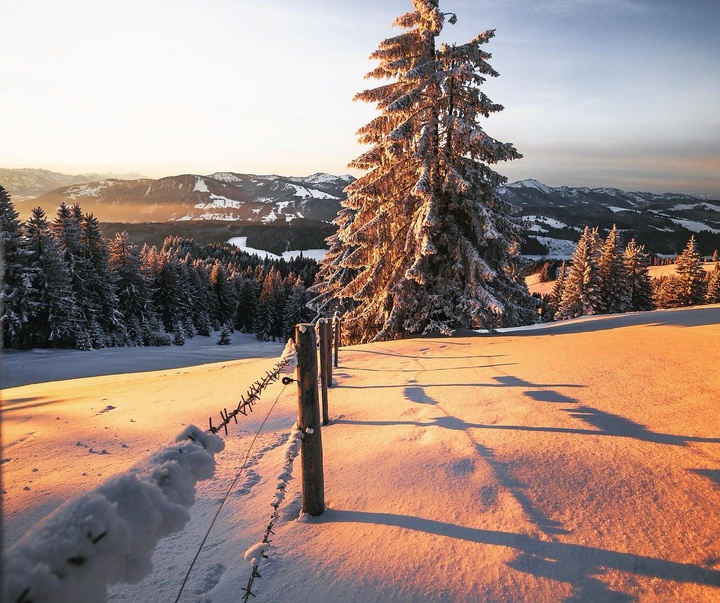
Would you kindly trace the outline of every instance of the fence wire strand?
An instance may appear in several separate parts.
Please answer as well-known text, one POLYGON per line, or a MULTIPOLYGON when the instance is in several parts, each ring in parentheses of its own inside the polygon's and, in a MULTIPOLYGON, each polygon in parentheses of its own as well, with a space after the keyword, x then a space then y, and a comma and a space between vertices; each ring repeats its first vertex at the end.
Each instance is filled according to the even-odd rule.
POLYGON ((175 603, 179 602, 187 582, 195 564, 202 550, 229 495, 244 472, 253 448, 264 426, 285 390, 287 386, 285 384, 283 388, 276 398, 255 434, 246 454, 240 469, 237 473, 222 499, 213 517, 185 576, 175 601, 175 603))

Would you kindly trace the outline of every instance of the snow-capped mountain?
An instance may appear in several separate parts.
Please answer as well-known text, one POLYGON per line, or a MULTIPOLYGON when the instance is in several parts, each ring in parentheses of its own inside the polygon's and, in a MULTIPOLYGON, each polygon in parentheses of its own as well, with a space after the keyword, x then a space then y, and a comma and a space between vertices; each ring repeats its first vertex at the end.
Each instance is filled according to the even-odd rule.
POLYGON ((89 173, 76 175, 69 175, 42 169, 12 169, 0 168, 0 184, 9 191, 14 201, 17 202, 36 197, 61 187, 105 180, 109 178, 128 180, 143 178, 140 174, 89 173))
MULTIPOLYGON (((17 175, 9 172, 37 172, 43 177, 53 173, 40 170, 0 170, 0 182, 11 194, 22 217, 26 218, 33 207, 40 205, 52 217, 61 202, 80 204, 85 212, 91 212, 103 222, 143 223, 148 222, 215 221, 281 225, 302 218, 317 222, 330 222, 336 217, 346 186, 354 180, 353 176, 318 173, 303 177, 217 172, 207 175, 186 174, 153 180, 144 178, 131 180, 112 178, 64 185, 33 199, 24 201, 17 194, 17 175)), ((519 208, 528 225, 522 252, 529 255, 569 256, 584 226, 608 229, 615 223, 625 239, 633 237, 649 251, 660 254, 678 254, 694 233, 702 253, 710 254, 720 246, 720 202, 678 193, 629 192, 614 188, 552 187, 533 179, 526 179, 497 188, 498 196, 519 208)))
POLYGON ((355 179, 351 175, 337 176, 319 173, 304 177, 292 177, 219 172, 208 175, 189 174, 156 179, 129 180, 109 179, 65 186, 18 205, 20 215, 27 215, 32 207, 39 205, 51 215, 62 201, 69 204, 79 203, 85 212, 91 212, 103 222, 164 222, 194 220, 213 220, 269 223, 278 221, 287 222, 300 218, 329 222, 336 217, 344 187, 355 179))
POLYGON ((580 234, 585 226, 610 229, 615 223, 625 239, 635 238, 652 253, 673 255, 681 251, 693 233, 703 254, 710 254, 720 246, 720 201, 710 201, 699 197, 676 193, 629 192, 614 188, 551 187, 535 180, 523 180, 500 187, 497 192, 505 200, 517 206, 528 223, 524 252, 533 255, 548 255, 556 257, 569 257, 580 234))

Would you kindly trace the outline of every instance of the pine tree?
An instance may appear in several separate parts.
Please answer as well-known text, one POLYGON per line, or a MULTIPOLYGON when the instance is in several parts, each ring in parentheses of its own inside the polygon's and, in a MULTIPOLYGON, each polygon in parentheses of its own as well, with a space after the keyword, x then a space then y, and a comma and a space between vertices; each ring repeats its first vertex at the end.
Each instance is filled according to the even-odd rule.
POLYGON ((704 303, 706 284, 705 280, 706 276, 693 234, 684 250, 677 258, 675 271, 680 282, 678 290, 678 302, 680 306, 690 306, 704 303))
POLYGON ((624 260, 625 268, 629 285, 630 297, 629 311, 646 311, 654 309, 653 296, 652 280, 649 274, 649 256, 644 250, 644 246, 636 244, 635 239, 632 239, 626 247, 624 254, 624 260))
POLYGON ((237 305, 235 323, 235 328, 245 333, 253 333, 258 319, 258 302, 260 290, 260 286, 252 275, 236 277, 235 282, 237 293, 237 305))
MULTIPOLYGON (((109 264, 109 249, 101 230, 99 222, 92 214, 84 214, 81 219, 81 245, 88 263, 89 292, 93 300, 93 305, 99 309, 93 320, 101 331, 103 339, 108 335, 116 341, 122 341, 125 336, 125 329, 123 316, 119 308, 119 302, 114 281, 110 273, 109 264)), ((96 336, 95 346, 99 343, 96 336)))
MULTIPOLYGON (((51 227, 53 233, 61 251, 63 259, 70 273, 72 288, 83 325, 83 330, 89 335, 90 347, 105 347, 108 342, 101 325, 102 321, 102 309, 95 290, 98 285, 93 266, 89 256, 89 252, 83 241, 82 226, 82 212, 79 205, 70 207, 63 202, 59 207, 51 227)), ((86 348, 86 337, 79 339, 81 347, 86 348)))
POLYGON ((706 303, 711 304, 715 304, 720 303, 720 263, 716 263, 714 269, 710 274, 707 282, 706 303))
POLYGON ((28 240, 30 280, 29 286, 24 289, 30 313, 23 335, 23 347, 72 347, 77 345, 80 349, 87 349, 90 341, 85 322, 81 318, 72 287, 72 277, 53 236, 43 210, 39 207, 32 210, 31 216, 25 226, 25 232, 28 240))
POLYGON ((299 275, 294 282, 293 287, 287 299, 283 317, 283 331, 282 338, 285 342, 289 339, 294 338, 296 325, 308 322, 312 319, 312 314, 307 306, 308 296, 306 289, 299 275))
POLYGON ((598 264, 600 240, 596 229, 591 230, 586 227, 578 242, 572 257, 570 270, 565 280, 562 297, 556 315, 556 319, 567 319, 585 315, 591 315, 599 313, 602 309, 600 278, 598 264))
POLYGON ((236 314, 237 306, 237 302, 233 285, 230 282, 226 270, 220 262, 215 262, 210 275, 210 280, 212 284, 217 302, 217 311, 216 318, 219 323, 226 326, 233 322, 236 314))
POLYGON ((230 336, 231 328, 224 324, 222 327, 219 338, 217 342, 218 345, 231 345, 231 340, 230 336))
POLYGON ((399 17, 394 24, 408 31, 382 42, 371 57, 380 63, 367 77, 391 81, 356 95, 356 100, 376 103, 381 114, 358 132, 359 142, 372 147, 350 165, 368 172, 345 189, 348 196, 337 219, 338 235, 329 239, 331 249, 322 264, 313 306, 327 315, 342 307, 350 310, 343 320, 351 342, 397 338, 405 333, 418 333, 436 330, 446 333, 461 327, 477 328, 533 322, 535 305, 521 277, 519 249, 520 222, 513 216, 514 208, 499 199, 493 189, 507 180, 487 165, 521 157, 512 145, 490 138, 479 125, 478 120, 502 109, 479 89, 488 76, 498 75, 487 62, 491 55, 481 48, 495 33, 489 29, 467 44, 435 47, 447 14, 440 12, 437 0, 413 0, 414 12, 399 17))
POLYGON ((123 231, 116 234, 114 239, 108 243, 108 269, 114 285, 119 307, 122 312, 128 344, 137 345, 142 345, 143 339, 144 325, 154 317, 154 312, 149 282, 149 276, 143 268, 137 246, 131 243, 127 232, 123 231))
POLYGON ((255 329, 256 337, 263 341, 274 341, 278 338, 282 337, 284 304, 284 294, 279 273, 273 267, 265 276, 260 293, 258 313, 255 329))
POLYGON ((186 266, 171 252, 165 250, 158 260, 158 266, 153 286, 155 291, 154 298, 154 304, 159 317, 164 327, 165 331, 177 333, 176 325, 182 325, 186 317, 191 315, 190 310, 192 301, 189 292, 189 280, 186 266))
POLYGON ((191 314, 193 323, 198 334, 204 336, 210 336, 213 327, 220 327, 217 317, 218 300, 206 266, 202 260, 197 260, 187 264, 187 268, 192 302, 191 314))
POLYGON ((567 271, 566 263, 564 260, 558 270, 556 279, 548 299, 543 317, 545 321, 550 321, 554 320, 561 302, 563 293, 567 271))
POLYGON ((631 290, 617 229, 614 224, 601 247, 598 263, 598 268, 600 279, 600 292, 602 304, 602 312, 611 314, 627 312, 631 307, 631 290))
POLYGON ((0 284, 0 322, 3 335, 2 340, 4 349, 20 347, 22 335, 30 314, 26 289, 30 287, 31 277, 29 266, 29 252, 17 211, 12 203, 9 193, 0 185, 0 284))

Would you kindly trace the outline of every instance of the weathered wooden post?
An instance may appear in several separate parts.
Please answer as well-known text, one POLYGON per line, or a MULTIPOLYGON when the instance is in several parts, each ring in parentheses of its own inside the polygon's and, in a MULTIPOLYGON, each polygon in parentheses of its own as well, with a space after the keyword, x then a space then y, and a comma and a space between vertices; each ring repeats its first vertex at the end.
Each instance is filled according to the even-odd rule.
POLYGON ((333 378, 332 359, 333 326, 330 319, 326 319, 326 327, 327 333, 325 339, 326 348, 325 363, 325 375, 328 388, 332 388, 333 384, 332 382, 333 378))
POLYGON ((339 367, 338 355, 339 351, 340 339, 340 319, 337 313, 335 313, 334 318, 334 365, 336 368, 339 367))
POLYGON ((320 366, 321 395, 322 407, 322 424, 327 425, 329 421, 328 400, 328 381, 327 377, 328 365, 328 355, 329 349, 328 340, 330 336, 330 326, 326 319, 320 319, 318 323, 320 339, 319 344, 320 366))
POLYGON ((296 346, 298 362, 298 425, 304 435, 301 448, 302 474, 302 511, 314 516, 322 514, 324 510, 324 484, 323 461, 317 379, 317 350, 315 330, 313 324, 298 324, 296 328, 296 346))

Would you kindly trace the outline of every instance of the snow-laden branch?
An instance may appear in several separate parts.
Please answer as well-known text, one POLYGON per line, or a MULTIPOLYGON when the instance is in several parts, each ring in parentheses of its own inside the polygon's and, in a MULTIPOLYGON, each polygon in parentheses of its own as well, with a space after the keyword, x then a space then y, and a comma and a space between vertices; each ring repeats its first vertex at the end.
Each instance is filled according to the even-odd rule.
POLYGON ((152 555, 160 539, 183 529, 190 517, 187 509, 194 503, 196 482, 212 478, 215 470, 214 455, 223 450, 224 444, 221 438, 189 425, 171 444, 148 460, 145 466, 138 466, 125 473, 111 478, 92 491, 67 502, 38 524, 5 554, 3 559, 4 589, 2 600, 8 603, 102 603, 106 601, 107 586, 119 582, 137 583, 152 571, 152 555))

